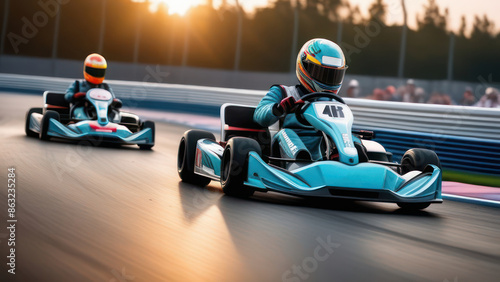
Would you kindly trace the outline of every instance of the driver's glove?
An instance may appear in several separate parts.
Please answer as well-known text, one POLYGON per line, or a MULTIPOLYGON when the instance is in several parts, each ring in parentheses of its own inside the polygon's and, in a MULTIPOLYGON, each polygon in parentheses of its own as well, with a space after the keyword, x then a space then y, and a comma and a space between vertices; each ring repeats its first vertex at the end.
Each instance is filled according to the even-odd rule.
POLYGON ((84 92, 78 92, 74 94, 73 97, 73 102, 77 101, 85 97, 86 95, 86 93, 84 92))
POLYGON ((281 116, 292 112, 295 110, 296 102, 295 98, 292 96, 290 96, 283 99, 282 99, 280 103, 276 103, 274 107, 273 108, 273 113, 277 116, 281 116))
POLYGON ((113 107, 111 108, 117 109, 121 108, 123 105, 122 101, 120 99, 116 98, 114 98, 111 105, 113 107))

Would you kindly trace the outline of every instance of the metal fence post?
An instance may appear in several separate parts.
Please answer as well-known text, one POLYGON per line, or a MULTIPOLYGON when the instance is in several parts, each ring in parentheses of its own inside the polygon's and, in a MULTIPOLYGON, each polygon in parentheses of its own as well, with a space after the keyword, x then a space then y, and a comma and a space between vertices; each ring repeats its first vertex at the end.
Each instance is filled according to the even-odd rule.
POLYGON ((98 53, 101 54, 102 54, 103 50, 103 45, 105 30, 105 26, 106 22, 105 18, 106 12, 107 0, 102 0, 101 5, 101 21, 99 38, 98 47, 98 53))
POLYGON ((296 0, 294 6, 294 25, 293 29, 292 46, 291 50, 290 69, 290 73, 294 73, 295 71, 295 64, 297 56, 297 48, 299 21, 299 4, 297 0, 296 0))
POLYGON ((236 72, 239 68, 241 52, 242 29, 243 20, 242 17, 242 9, 239 4, 239 0, 236 0, 236 5, 238 16, 238 22, 237 37, 235 54, 234 65, 234 69, 236 72))
POLYGON ((59 6, 58 12, 56 14, 54 29, 53 41, 52 46, 52 52, 51 56, 53 69, 53 75, 57 77, 56 68, 56 63, 58 48, 59 27, 60 25, 60 16, 62 12, 62 6, 59 6))
POLYGON ((10 0, 5 0, 4 11, 4 16, 1 34, 0 45, 0 54, 4 54, 4 48, 8 22, 9 8, 10 0))
POLYGON ((453 67, 454 53, 455 37, 453 32, 450 32, 449 50, 448 57, 447 79, 449 81, 451 81, 453 78, 453 67))
POLYGON ((141 14, 141 10, 138 9, 137 21, 136 28, 135 40, 134 47, 133 60, 134 64, 137 64, 138 62, 139 51, 141 34, 142 20, 141 14))
POLYGON ((402 33, 400 49, 400 53, 398 71, 398 78, 402 78, 404 74, 404 66, 406 51, 407 31, 408 27, 407 26, 407 13, 405 4, 404 0, 401 0, 401 3, 403 12, 404 22, 402 28, 402 33))
POLYGON ((340 45, 342 41, 343 24, 343 22, 340 18, 337 22, 337 41, 336 43, 340 45))
POLYGON ((187 67, 189 48, 189 42, 190 24, 189 15, 186 15, 186 25, 185 23, 186 30, 184 40, 184 47, 182 59, 182 67, 187 67))

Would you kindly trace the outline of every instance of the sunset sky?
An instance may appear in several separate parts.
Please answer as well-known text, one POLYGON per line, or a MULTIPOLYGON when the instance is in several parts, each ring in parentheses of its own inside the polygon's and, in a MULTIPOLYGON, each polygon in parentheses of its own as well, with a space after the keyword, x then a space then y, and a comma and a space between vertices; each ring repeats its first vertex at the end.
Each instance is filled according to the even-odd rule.
MULTIPOLYGON (((498 11, 500 4, 495 0, 478 0, 474 1, 468 0, 437 0, 438 5, 443 9, 447 7, 449 10, 449 25, 454 31, 459 29, 461 16, 465 14, 469 30, 473 22, 474 15, 481 15, 485 14, 497 24, 495 27, 498 30, 500 23, 500 15, 498 11)), ((148 0, 152 3, 152 10, 159 3, 166 3, 171 13, 183 14, 192 6, 198 5, 208 0, 148 0)), ((416 27, 416 14, 422 14, 424 5, 427 4, 428 0, 406 0, 406 3, 409 16, 409 23, 410 27, 416 27)), ((401 23, 403 19, 401 9, 400 0, 383 0, 388 6, 388 17, 389 23, 401 23)), ((262 7, 275 0, 239 0, 239 3, 246 11, 251 12, 257 7, 262 7)), ((375 0, 349 0, 352 6, 358 5, 366 17, 368 12, 368 8, 375 0)), ((223 0, 213 0, 214 6, 217 7, 221 4, 223 0)), ((225 0, 229 5, 236 5, 236 0, 225 0)), ((137 1, 145 1, 143 0, 134 0, 137 1)))

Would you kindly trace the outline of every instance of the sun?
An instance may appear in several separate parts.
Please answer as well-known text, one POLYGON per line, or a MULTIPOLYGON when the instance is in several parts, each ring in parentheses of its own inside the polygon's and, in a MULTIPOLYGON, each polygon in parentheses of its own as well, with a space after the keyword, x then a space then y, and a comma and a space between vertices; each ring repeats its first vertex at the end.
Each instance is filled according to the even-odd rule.
POLYGON ((162 5, 166 5, 168 11, 168 15, 177 14, 181 16, 185 15, 190 8, 197 5, 201 4, 202 1, 198 0, 149 0, 150 6, 150 11, 153 12, 157 11, 159 6, 162 5))

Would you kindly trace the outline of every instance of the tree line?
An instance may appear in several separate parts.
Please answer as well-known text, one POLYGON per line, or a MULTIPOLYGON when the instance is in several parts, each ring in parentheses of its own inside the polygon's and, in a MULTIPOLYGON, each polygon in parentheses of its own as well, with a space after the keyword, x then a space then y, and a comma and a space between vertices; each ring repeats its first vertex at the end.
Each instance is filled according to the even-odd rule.
MULTIPOLYGON (((339 41, 346 54, 350 74, 357 74, 377 76, 397 76, 403 26, 387 24, 388 6, 383 0, 374 0, 369 9, 369 15, 364 17, 358 7, 349 5, 345 0, 310 0, 304 1, 278 0, 247 15, 239 8, 225 2, 216 9, 211 2, 190 9, 185 16, 169 15, 167 6, 160 5, 157 11, 151 13, 149 1, 137 2, 126 0, 99 0, 38 0, 10 1, 6 12, 6 0, 0 0, 0 22, 6 23, 2 49, 4 54, 82 60, 87 54, 100 51, 108 60, 149 64, 182 65, 207 68, 235 69, 238 32, 241 23, 240 59, 237 65, 238 70, 273 72, 287 72, 291 70, 292 59, 303 43, 311 38, 321 37, 339 41), (295 47, 293 46, 294 28, 298 24, 295 47), (47 3, 56 3, 59 7, 52 6, 47 3)), ((463 16, 461 29, 452 33, 448 25, 448 11, 439 7, 434 0, 429 0, 418 17, 416 29, 407 29, 407 37, 403 76, 424 79, 446 79, 448 75, 449 54, 452 49, 453 71, 452 76, 453 80, 476 81, 483 79, 493 82, 500 82, 500 34, 495 30, 493 22, 486 16, 476 15, 473 23, 467 23, 463 16)))

